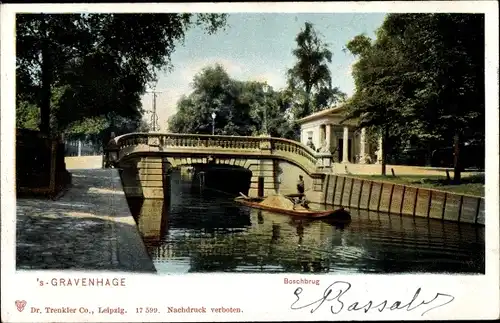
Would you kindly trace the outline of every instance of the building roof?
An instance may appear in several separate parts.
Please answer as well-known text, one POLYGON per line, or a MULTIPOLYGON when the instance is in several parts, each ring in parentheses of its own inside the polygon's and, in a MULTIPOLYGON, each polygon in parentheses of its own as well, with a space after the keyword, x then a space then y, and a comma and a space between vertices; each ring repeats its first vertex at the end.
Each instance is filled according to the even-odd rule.
POLYGON ((298 120, 297 121, 299 124, 318 119, 330 115, 339 114, 339 113, 344 111, 345 109, 344 105, 341 104, 341 105, 330 108, 317 112, 305 117, 298 120))

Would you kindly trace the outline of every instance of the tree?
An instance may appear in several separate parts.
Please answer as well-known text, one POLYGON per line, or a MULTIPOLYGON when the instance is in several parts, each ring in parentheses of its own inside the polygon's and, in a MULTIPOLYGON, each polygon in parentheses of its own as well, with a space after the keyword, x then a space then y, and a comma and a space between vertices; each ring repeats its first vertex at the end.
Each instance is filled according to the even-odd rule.
POLYGON ((304 27, 298 34, 296 38, 297 47, 292 52, 297 60, 296 64, 287 72, 288 80, 288 94, 293 100, 295 107, 294 113, 296 118, 299 119, 312 113, 330 106, 343 98, 345 99, 345 94, 341 92, 338 88, 332 88, 331 79, 331 73, 328 66, 332 59, 332 53, 315 30, 313 24, 306 22, 304 27))
POLYGON ((418 81, 414 95, 412 111, 414 117, 418 117, 423 122, 427 129, 439 129, 443 140, 453 144, 454 150, 454 183, 460 183, 462 167, 460 152, 465 142, 474 141, 484 143, 485 130, 484 125, 484 44, 484 15, 476 14, 439 14, 417 15, 411 15, 389 16, 384 25, 391 37, 407 41, 409 45, 401 47, 405 57, 416 57, 418 81))
POLYGON ((158 70, 171 68, 170 56, 175 48, 176 42, 183 39, 187 29, 195 25, 203 25, 210 34, 225 25, 226 15, 210 14, 183 14, 24 14, 16 16, 17 30, 16 46, 18 102, 27 101, 40 107, 40 130, 46 133, 51 133, 50 118, 54 108, 51 103, 53 89, 65 86, 57 119, 60 128, 84 117, 95 117, 113 112, 124 117, 137 117, 141 112, 139 108, 140 95, 144 93, 145 85, 154 79, 158 70))
POLYGON ((248 126, 244 121, 248 114, 249 107, 237 100, 243 88, 237 82, 232 80, 221 65, 217 64, 214 66, 206 67, 194 77, 193 84, 193 92, 188 96, 182 97, 178 103, 177 110, 177 114, 170 120, 169 129, 174 132, 212 134, 212 113, 216 113, 215 124, 215 134, 235 134, 248 135, 251 131, 248 126))
POLYGON ((69 126, 67 131, 65 131, 65 137, 69 139, 84 139, 93 141, 97 144, 101 144, 102 140, 112 132, 114 132, 116 136, 123 134, 134 132, 149 132, 149 127, 147 121, 140 117, 132 118, 130 117, 126 118, 114 115, 109 115, 106 117, 101 117, 87 118, 82 121, 75 122, 69 126))
POLYGON ((267 122, 267 129, 270 135, 277 136, 293 137, 293 123, 286 117, 289 107, 283 94, 272 90, 266 94, 263 90, 264 83, 250 81, 246 82, 235 80, 230 77, 221 65, 217 64, 205 68, 194 77, 193 84, 193 91, 188 95, 182 97, 177 104, 177 113, 169 119, 169 128, 171 132, 182 133, 189 133, 212 134, 212 113, 216 114, 214 128, 217 135, 242 135, 246 136, 259 135, 265 132, 264 126, 267 122))
POLYGON ((40 116, 40 112, 38 108, 34 105, 26 101, 20 101, 16 106, 16 128, 28 129, 33 130, 38 130, 38 124, 40 116))
MULTIPOLYGON (((118 135, 131 132, 145 132, 149 131, 149 127, 146 121, 139 115, 124 117, 118 116, 112 113, 108 113, 107 115, 95 117, 86 117, 78 121, 73 122, 65 126, 64 130, 60 132, 67 139, 72 140, 83 140, 92 141, 95 145, 100 146, 103 140, 108 136, 111 131, 118 135)), ((26 101, 21 101, 16 107, 16 127, 22 129, 39 130, 40 110, 37 106, 26 101)), ((61 98, 57 96, 62 92, 56 88, 53 92, 51 103, 54 108, 60 107, 58 101, 61 98)), ((50 121, 52 129, 58 129, 58 124, 57 120, 53 114, 50 121)), ((59 111, 56 109, 56 113, 59 111)))
POLYGON ((362 125, 382 129, 387 137, 399 138, 403 142, 419 142, 431 150, 447 142, 453 142, 455 147, 454 183, 459 183, 461 170, 460 159, 460 147, 466 141, 484 139, 484 23, 482 15, 466 14, 389 14, 377 34, 377 39, 373 42, 365 36, 357 36, 346 47, 359 58, 353 69, 356 87, 356 92, 348 104, 350 111, 348 118, 358 118, 362 125))
POLYGON ((244 82, 243 100, 242 101, 250 106, 250 115, 252 123, 252 135, 259 135, 266 132, 273 137, 279 137, 292 139, 296 139, 296 126, 291 114, 291 110, 289 102, 285 93, 281 91, 276 91, 271 88, 265 94, 263 90, 266 83, 258 82, 244 82))
POLYGON ((398 74, 406 69, 397 52, 392 51, 390 40, 386 38, 381 29, 378 34, 377 42, 373 44, 370 38, 363 35, 357 36, 347 44, 347 49, 359 58, 353 66, 353 75, 355 80, 356 92, 346 105, 349 112, 346 119, 359 119, 358 128, 371 128, 372 132, 382 136, 382 175, 386 175, 386 163, 390 145, 388 145, 391 138, 398 138, 402 134, 400 125, 404 123, 404 112, 401 108, 401 96, 396 95, 401 84, 402 78, 398 74))
POLYGON ((269 128, 271 136, 284 138, 300 141, 300 126, 296 122, 293 116, 291 109, 291 105, 285 92, 286 91, 280 91, 276 92, 272 91, 269 101, 271 105, 271 115, 269 128))

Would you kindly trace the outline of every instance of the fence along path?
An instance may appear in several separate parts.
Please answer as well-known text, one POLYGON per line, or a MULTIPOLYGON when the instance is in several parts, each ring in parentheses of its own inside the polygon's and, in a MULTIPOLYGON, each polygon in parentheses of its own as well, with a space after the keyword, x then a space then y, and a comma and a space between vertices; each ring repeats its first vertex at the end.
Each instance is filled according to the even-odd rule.
POLYGON ((484 225, 485 220, 484 203, 484 198, 475 196, 463 195, 431 189, 414 187, 386 182, 375 181, 346 176, 327 175, 324 196, 324 203, 373 211, 430 218, 451 221, 484 225))

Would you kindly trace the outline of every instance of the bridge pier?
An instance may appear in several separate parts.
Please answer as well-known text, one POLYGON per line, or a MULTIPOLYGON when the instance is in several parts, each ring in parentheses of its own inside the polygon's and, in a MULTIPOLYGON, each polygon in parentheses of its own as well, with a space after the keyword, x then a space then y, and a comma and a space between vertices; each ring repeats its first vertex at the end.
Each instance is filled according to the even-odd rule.
POLYGON ((249 194, 250 197, 258 197, 270 195, 277 193, 276 183, 275 168, 275 163, 273 163, 273 160, 267 159, 256 160, 256 163, 251 164, 248 169, 252 171, 252 176, 250 185, 249 194))
POLYGON ((148 199, 163 199, 167 190, 169 177, 167 176, 168 172, 168 162, 161 157, 157 157, 148 156, 132 160, 122 165, 120 165, 122 169, 122 180, 124 184, 124 191, 128 197, 138 197, 148 199))

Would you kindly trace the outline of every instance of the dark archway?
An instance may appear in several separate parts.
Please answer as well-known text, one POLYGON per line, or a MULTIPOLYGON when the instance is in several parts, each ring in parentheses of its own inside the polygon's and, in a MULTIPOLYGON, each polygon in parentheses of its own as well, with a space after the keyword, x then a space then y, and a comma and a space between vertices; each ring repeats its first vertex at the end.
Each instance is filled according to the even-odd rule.
POLYGON ((226 193, 231 195, 238 196, 240 192, 244 194, 248 194, 251 184, 252 172, 244 167, 224 164, 207 163, 209 164, 193 164, 192 173, 193 189, 200 189, 206 191, 217 191, 226 193))

